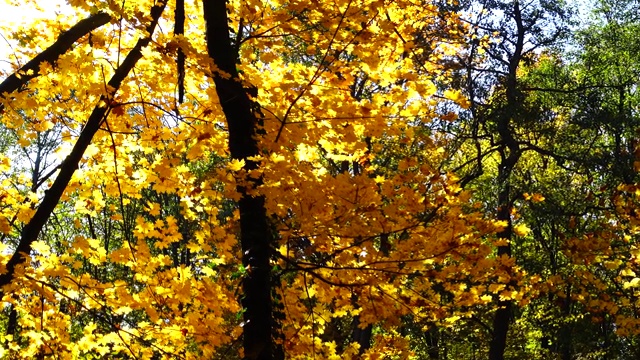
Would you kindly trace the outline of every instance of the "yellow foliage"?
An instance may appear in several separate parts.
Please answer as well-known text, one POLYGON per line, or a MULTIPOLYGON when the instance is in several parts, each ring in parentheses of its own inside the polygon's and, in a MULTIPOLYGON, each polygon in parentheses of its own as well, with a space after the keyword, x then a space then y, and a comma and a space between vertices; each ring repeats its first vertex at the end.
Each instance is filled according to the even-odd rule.
POLYGON ((513 227, 513 231, 517 236, 521 236, 522 237, 527 236, 530 232, 531 231, 529 227, 525 224, 519 224, 514 226, 513 227))
MULTIPOLYGON (((56 136, 49 152, 58 159, 47 165, 53 179, 85 129, 94 109, 108 109, 61 198, 45 235, 30 245, 34 258, 18 269, 2 300, 15 306, 23 336, 20 342, 7 338, 10 357, 31 359, 41 354, 54 358, 130 357, 135 358, 211 358, 233 348, 242 331, 241 281, 257 270, 241 265, 254 249, 241 249, 239 200, 263 199, 277 254, 270 262, 285 315, 282 324, 285 352, 293 359, 318 354, 319 359, 409 357, 409 339, 396 331, 401 317, 412 316, 419 322, 453 325, 465 316, 458 309, 488 304, 494 298, 519 300, 523 291, 505 287, 509 280, 519 281, 520 272, 511 260, 493 256, 493 246, 504 246, 507 240, 491 241, 508 223, 487 218, 471 205, 471 194, 461 188, 459 177, 439 170, 451 155, 445 135, 426 132, 432 121, 456 120, 452 115, 439 116, 439 107, 452 101, 465 110, 471 104, 459 90, 446 90, 439 96, 437 78, 448 75, 441 59, 456 54, 463 39, 452 30, 447 43, 438 41, 438 30, 466 27, 454 14, 441 13, 432 2, 364 0, 356 2, 228 1, 229 29, 241 29, 237 83, 257 88, 251 94, 261 121, 255 137, 260 154, 244 158, 230 158, 228 140, 230 123, 211 77, 228 78, 207 55, 201 2, 186 1, 185 35, 175 37, 163 29, 171 28, 175 3, 170 1, 160 20, 163 31, 146 34, 152 0, 134 1, 69 1, 60 15, 16 29, 2 29, 23 41, 15 57, 23 64, 89 13, 106 12, 112 21, 86 35, 53 63, 42 63, 38 75, 20 91, 5 96, 1 125, 17 132, 16 146, 32 152, 43 135, 56 136), (374 323, 383 329, 361 358, 357 344, 341 345, 323 339, 333 325, 357 316, 361 328, 374 323), (153 36, 135 67, 117 89, 107 84, 140 38, 153 36), (179 50, 186 56, 185 102, 176 100, 177 73, 174 61, 179 50), (419 31, 434 31, 432 43, 418 45, 414 40, 419 31), (451 301, 443 307, 443 287, 451 301), (422 57, 423 47, 437 49, 422 57)), ((50 182, 35 185, 18 161, 0 154, 3 182, 0 192, 0 232, 18 240, 17 230, 30 222, 50 182)), ((523 223, 514 227, 514 233, 525 237, 530 230, 523 223)), ((532 202, 545 200, 534 193, 532 202)), ((1 250, 2 267, 8 258, 1 250)))

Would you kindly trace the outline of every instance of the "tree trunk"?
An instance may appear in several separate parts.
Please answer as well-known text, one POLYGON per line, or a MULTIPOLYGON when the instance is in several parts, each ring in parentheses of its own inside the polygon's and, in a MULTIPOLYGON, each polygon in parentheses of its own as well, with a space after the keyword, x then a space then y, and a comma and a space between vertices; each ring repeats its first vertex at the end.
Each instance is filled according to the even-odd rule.
POLYGON ((427 350, 430 360, 440 360, 439 341, 439 329, 434 323, 425 333, 425 340, 428 345, 428 350, 427 350))
MULTIPOLYGON (((260 186, 262 178, 248 178, 245 186, 238 186, 237 190, 241 196, 238 204, 240 215, 240 239, 242 251, 242 262, 248 273, 243 280, 243 293, 242 304, 244 308, 243 343, 245 360, 267 360, 284 358, 281 346, 275 343, 274 338, 277 333, 273 313, 270 259, 270 247, 273 237, 268 224, 264 196, 249 196, 250 188, 260 186)), ((246 171, 258 168, 258 164, 248 158, 259 155, 258 141, 255 136, 262 117, 256 103, 249 98, 248 91, 253 90, 244 88, 239 80, 236 64, 238 57, 237 50, 231 44, 225 0, 203 0, 204 17, 206 21, 207 50, 217 69, 212 71, 214 81, 222 109, 228 123, 230 155, 233 159, 244 160, 246 171), (221 72, 231 76, 221 76, 221 72)))
MULTIPOLYGON (((512 236, 511 217, 510 188, 508 180, 517 159, 513 153, 507 158, 503 158, 499 171, 498 179, 498 183, 501 188, 498 197, 498 207, 497 218, 507 222, 507 227, 497 235, 497 237, 511 240, 512 236)), ((489 360, 503 360, 509 326, 511 318, 512 304, 510 300, 501 300, 497 302, 499 307, 496 311, 493 322, 493 330, 489 353, 489 360)), ((498 247, 498 256, 506 255, 511 257, 511 248, 509 243, 507 245, 498 247)))
MULTIPOLYGON (((497 220, 507 221, 507 227, 499 233, 498 237, 511 241, 513 237, 511 214, 513 202, 510 180, 513 170, 521 156, 522 152, 511 127, 512 119, 520 113, 522 97, 518 88, 517 73, 522 57, 526 30, 523 22, 519 1, 513 1, 513 18, 516 23, 517 31, 514 51, 509 60, 508 73, 505 84, 507 104, 499 115, 497 127, 501 143, 500 153, 501 161, 499 166, 497 182, 499 188, 497 208, 497 220)), ((492 337, 489 352, 489 360, 503 360, 513 305, 510 300, 498 300, 499 307, 494 316, 492 337)), ((507 245, 498 247, 498 256, 511 256, 511 247, 508 242, 507 245)), ((510 280, 508 287, 515 285, 510 280)))
POLYGON ((372 330, 372 325, 370 324, 364 328, 360 328, 360 321, 359 316, 355 316, 353 320, 352 341, 357 343, 360 345, 359 350, 359 354, 362 355, 366 350, 370 348, 371 344, 372 330))

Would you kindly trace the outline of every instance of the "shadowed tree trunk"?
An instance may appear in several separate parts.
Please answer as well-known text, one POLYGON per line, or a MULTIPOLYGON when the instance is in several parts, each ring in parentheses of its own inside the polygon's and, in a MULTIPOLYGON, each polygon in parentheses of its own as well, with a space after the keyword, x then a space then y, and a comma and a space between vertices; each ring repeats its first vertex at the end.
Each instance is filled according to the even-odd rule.
POLYGON ((370 324, 363 328, 360 327, 360 316, 355 316, 353 320, 352 341, 357 343, 360 345, 359 352, 362 355, 365 351, 371 347, 371 342, 372 332, 373 326, 370 324))
MULTIPOLYGON (((241 196, 238 204, 240 216, 240 239, 243 255, 242 260, 244 267, 248 270, 243 282, 243 294, 242 303, 244 310, 243 340, 244 358, 248 360, 267 360, 284 358, 281 346, 275 343, 274 338, 277 334, 273 313, 270 259, 270 244, 273 238, 267 219, 264 196, 249 196, 250 187, 257 187, 262 183, 262 178, 248 178, 244 186, 238 186, 237 190, 241 196)), ((231 157, 245 162, 246 171, 258 168, 258 164, 250 158, 259 154, 258 141, 255 136, 262 117, 258 105, 250 98, 248 92, 256 90, 244 88, 239 80, 236 65, 238 58, 237 48, 232 47, 225 0, 204 0, 203 5, 206 30, 208 52, 218 70, 212 70, 213 79, 223 112, 227 120, 229 132, 229 146, 231 157)))

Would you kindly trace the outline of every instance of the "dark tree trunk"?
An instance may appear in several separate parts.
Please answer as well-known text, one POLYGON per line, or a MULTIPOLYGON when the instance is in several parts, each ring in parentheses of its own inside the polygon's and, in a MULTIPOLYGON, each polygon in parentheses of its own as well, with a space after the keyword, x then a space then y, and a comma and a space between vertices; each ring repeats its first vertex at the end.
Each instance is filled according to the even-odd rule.
POLYGON ((10 307, 9 317, 8 319, 6 333, 8 335, 13 335, 15 339, 15 337, 17 328, 17 312, 13 303, 10 307))
MULTIPOLYGON (((514 44, 514 50, 509 59, 508 74, 505 81, 506 105, 499 114, 497 128, 500 138, 501 146, 499 150, 501 161, 499 166, 497 182, 499 187, 497 209, 497 220, 507 221, 507 227, 497 235, 501 238, 513 241, 513 235, 511 217, 511 212, 513 205, 513 196, 511 188, 511 176, 516 165, 522 154, 519 143, 515 140, 511 122, 520 113, 522 97, 518 87, 517 74, 522 58, 526 31, 518 1, 514 1, 512 17, 516 24, 516 38, 514 44)), ((503 360, 505 351, 513 304, 510 300, 499 300, 493 323, 493 330, 489 353, 489 360, 503 360)), ((498 247, 498 256, 505 255, 511 257, 511 247, 509 243, 507 245, 498 247)), ((511 287, 515 285, 511 282, 506 286, 511 287)))
MULTIPOLYGON (((510 187, 508 181, 513 166, 518 159, 509 155, 508 159, 503 158, 499 171, 498 182, 501 187, 498 198, 498 207, 497 218, 507 222, 507 227, 497 235, 500 237, 511 241, 512 235, 511 220, 510 187), (505 163, 510 160, 512 162, 505 163)), ((489 353, 489 360, 503 360, 509 326, 511 320, 512 304, 510 300, 500 300, 493 321, 493 330, 489 353)), ((498 256, 506 255, 511 257, 511 248, 509 244, 498 247, 498 256)))
POLYGON ((359 350, 359 354, 362 355, 366 350, 370 348, 371 344, 372 330, 372 326, 371 324, 362 329, 360 326, 360 321, 359 316, 355 316, 353 320, 352 341, 358 343, 360 346, 359 350))
MULTIPOLYGON (((248 194, 249 188, 259 186, 262 179, 248 178, 245 186, 238 186, 237 191, 242 195, 238 203, 240 215, 240 241, 243 254, 242 263, 248 271, 243 281, 244 332, 243 337, 244 359, 263 360, 279 359, 284 357, 281 347, 275 343, 274 338, 277 334, 273 313, 270 259, 270 244, 273 237, 269 228, 263 196, 252 196, 248 194)), ((206 21, 207 49, 218 70, 211 71, 223 112, 227 120, 229 132, 229 150, 232 158, 245 161, 245 170, 257 169, 258 164, 248 158, 260 154, 256 135, 261 119, 259 108, 255 102, 249 97, 248 92, 256 90, 244 88, 239 80, 236 65, 238 58, 237 49, 232 46, 230 37, 226 6, 226 0, 203 0, 204 17, 206 21), (227 77, 221 75, 219 71, 226 73, 227 77)))
POLYGON ((439 332, 438 328, 433 324, 425 333, 425 340, 428 345, 428 350, 427 350, 430 360, 436 360, 440 359, 439 342, 439 332))

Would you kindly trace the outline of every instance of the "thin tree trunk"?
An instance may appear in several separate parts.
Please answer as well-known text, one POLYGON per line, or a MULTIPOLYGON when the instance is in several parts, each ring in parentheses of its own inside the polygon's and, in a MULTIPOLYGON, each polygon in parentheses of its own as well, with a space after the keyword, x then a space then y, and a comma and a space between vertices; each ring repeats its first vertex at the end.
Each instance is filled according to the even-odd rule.
MULTIPOLYGON (((511 217, 511 211, 513 206, 510 180, 513 170, 521 156, 522 151, 514 136, 511 126, 512 119, 518 115, 522 100, 517 81, 517 73, 522 57, 526 31, 523 21, 519 1, 513 1, 513 18, 516 23, 517 31, 517 36, 513 53, 509 60, 509 70, 505 85, 507 103, 499 116, 497 128, 502 146, 500 150, 501 161, 499 166, 497 182, 499 189, 498 197, 497 220, 507 221, 507 227, 499 233, 497 237, 512 241, 513 235, 511 217)), ((499 307, 494 316, 492 337, 489 352, 489 360, 503 360, 505 351, 513 304, 510 300, 498 300, 499 307)), ((498 247, 498 256, 505 255, 511 257, 511 246, 509 242, 507 245, 498 247)), ((511 282, 506 286, 514 286, 511 282)))
MULTIPOLYGON (((496 311, 493 322, 493 330, 489 353, 489 360, 503 360, 505 351, 508 331, 511 319, 512 305, 511 301, 507 300, 501 300, 497 303, 499 307, 496 311)), ((510 187, 508 181, 512 168, 517 159, 510 157, 503 159, 499 171, 498 182, 501 187, 498 198, 498 209, 497 218, 507 222, 507 227, 497 235, 501 238, 509 240, 512 238, 510 192, 510 187), (508 160, 512 160, 512 165, 506 164, 508 160)), ((498 256, 506 255, 511 257, 511 248, 509 243, 507 245, 498 247, 498 256)))

